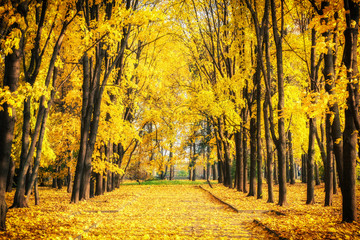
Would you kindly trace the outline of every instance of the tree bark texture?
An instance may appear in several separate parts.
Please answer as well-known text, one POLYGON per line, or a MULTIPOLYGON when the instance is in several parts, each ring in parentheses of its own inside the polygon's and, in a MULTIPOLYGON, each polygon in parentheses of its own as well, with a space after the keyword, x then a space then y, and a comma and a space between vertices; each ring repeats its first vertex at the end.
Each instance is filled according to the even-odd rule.
POLYGON ((279 119, 278 120, 278 139, 276 143, 278 159, 279 179, 279 200, 278 205, 282 206, 287 204, 287 197, 286 174, 286 148, 285 125, 285 120, 283 116, 285 96, 284 93, 284 87, 283 64, 283 53, 282 44, 284 21, 284 0, 281 1, 281 24, 280 33, 279 33, 277 16, 276 11, 277 8, 274 0, 271 0, 271 8, 273 27, 273 32, 276 48, 277 69, 278 91, 278 105, 277 107, 279 119))
MULTIPOLYGON (((15 110, 12 106, 7 103, 2 104, 3 111, 0 111, 0 231, 6 231, 6 221, 7 205, 5 200, 5 196, 8 173, 9 166, 11 154, 11 150, 14 137, 14 131, 16 119, 16 114, 15 110), (10 111, 13 114, 9 114, 10 111)), ((17 90, 20 73, 21 59, 21 51, 18 49, 13 49, 13 53, 10 54, 5 57, 5 70, 4 75, 3 86, 8 86, 10 91, 13 92, 17 90)))
POLYGON ((348 80, 347 87, 348 96, 346 101, 347 107, 345 110, 345 126, 343 134, 343 182, 342 186, 343 204, 343 222, 352 222, 357 220, 356 188, 356 170, 357 148, 358 131, 360 130, 359 121, 359 115, 358 111, 359 105, 359 90, 358 79, 357 50, 359 19, 359 5, 357 2, 350 0, 344 0, 344 7, 346 11, 346 29, 344 33, 345 38, 344 55, 343 61, 346 67, 348 80))
POLYGON ((256 120, 255 118, 251 118, 250 123, 250 168, 249 191, 248 196, 255 196, 255 189, 256 171, 256 161, 257 163, 256 154, 256 120))
POLYGON ((293 150, 292 135, 291 131, 288 132, 289 152, 289 156, 290 172, 290 184, 295 184, 295 166, 293 152, 293 150))
POLYGON ((237 190, 241 192, 243 191, 243 182, 244 178, 243 173, 243 152, 242 137, 242 133, 241 131, 237 131, 235 134, 235 138, 236 156, 236 171, 237 175, 236 180, 237 181, 236 186, 237 190))

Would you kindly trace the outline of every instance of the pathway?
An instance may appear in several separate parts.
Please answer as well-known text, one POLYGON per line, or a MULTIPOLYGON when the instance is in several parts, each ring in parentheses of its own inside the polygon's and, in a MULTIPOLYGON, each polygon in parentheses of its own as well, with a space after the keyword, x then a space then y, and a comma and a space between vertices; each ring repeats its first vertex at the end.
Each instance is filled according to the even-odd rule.
POLYGON ((236 213, 229 208, 212 198, 210 194, 194 186, 190 186, 172 185, 173 186, 138 186, 141 190, 141 195, 134 201, 116 213, 109 213, 107 219, 86 234, 82 239, 190 239, 257 239, 245 227, 245 223, 253 220, 254 215, 247 213, 236 213))

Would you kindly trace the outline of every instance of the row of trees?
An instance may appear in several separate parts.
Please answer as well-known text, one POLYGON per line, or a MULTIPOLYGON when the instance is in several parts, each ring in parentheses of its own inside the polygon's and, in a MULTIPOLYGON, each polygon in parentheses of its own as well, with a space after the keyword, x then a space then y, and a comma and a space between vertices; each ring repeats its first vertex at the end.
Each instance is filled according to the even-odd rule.
MULTIPOLYGON (((249 1, 190 1, 184 8, 186 13, 184 35, 190 37, 183 39, 189 48, 193 63, 190 94, 193 98, 191 107, 211 123, 219 163, 225 186, 232 187, 233 182, 230 173, 232 155, 236 155, 236 168, 235 185, 239 191, 249 191, 249 195, 262 198, 263 159, 266 159, 266 170, 269 193, 269 202, 273 202, 272 187, 273 152, 276 152, 279 189, 279 205, 287 205, 286 182, 287 178, 288 160, 292 168, 294 157, 300 159, 301 154, 306 153, 307 185, 307 204, 313 204, 315 200, 314 193, 315 167, 319 164, 324 166, 326 196, 325 205, 332 205, 333 183, 337 174, 343 198, 343 220, 349 222, 356 220, 356 201, 355 197, 357 146, 358 99, 357 40, 359 10, 357 1, 249 1), (249 168, 249 189, 247 190, 247 172, 249 168), (336 174, 334 170, 334 159, 336 163, 336 174), (250 161, 248 166, 248 148, 250 161), (287 147, 287 141, 292 142, 287 147)), ((294 169, 288 171, 293 175, 294 169)))
POLYGON ((147 176, 155 170, 164 178, 169 171, 171 179, 174 175, 174 166, 183 164, 183 158, 192 169, 197 165, 204 165, 208 171, 217 162, 219 179, 223 184, 262 198, 263 172, 265 168, 270 202, 274 201, 272 189, 274 175, 279 184, 279 205, 286 205, 287 176, 294 182, 294 162, 300 163, 301 156, 306 154, 307 184, 307 204, 314 203, 314 166, 323 165, 325 172, 326 205, 332 205, 333 181, 338 176, 343 198, 343 220, 350 222, 356 220, 355 194, 358 120, 357 37, 359 11, 357 2, 348 0, 341 1, 227 0, 222 1, 186 0, 167 1, 145 0, 70 0, 61 2, 48 0, 27 1, 3 0, 0 5, 1 76, 0 159, 0 229, 5 230, 6 205, 5 192, 15 175, 16 191, 12 207, 26 207, 31 193, 37 193, 37 180, 51 176, 61 178, 67 177, 73 204, 117 187, 127 171, 147 176), (231 173, 232 165, 236 165, 235 180, 231 173))

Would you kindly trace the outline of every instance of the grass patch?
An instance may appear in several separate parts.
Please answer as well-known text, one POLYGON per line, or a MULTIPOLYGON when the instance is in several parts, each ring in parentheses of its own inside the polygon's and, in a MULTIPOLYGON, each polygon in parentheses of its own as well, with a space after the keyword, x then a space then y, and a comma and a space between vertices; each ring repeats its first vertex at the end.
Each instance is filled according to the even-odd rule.
MULTIPOLYGON (((140 184, 143 185, 197 185, 208 184, 206 180, 188 181, 190 180, 165 180, 151 179, 153 180, 141 181, 140 180, 140 184)), ((139 182, 135 181, 126 181, 121 184, 123 185, 139 185, 139 182)), ((211 181, 211 184, 215 184, 218 182, 216 181, 211 181)))

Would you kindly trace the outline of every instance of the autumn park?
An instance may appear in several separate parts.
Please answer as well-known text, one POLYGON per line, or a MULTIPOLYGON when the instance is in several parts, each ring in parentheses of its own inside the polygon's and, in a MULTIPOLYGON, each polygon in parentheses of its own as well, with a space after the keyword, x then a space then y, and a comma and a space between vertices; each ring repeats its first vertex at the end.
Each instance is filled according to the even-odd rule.
POLYGON ((0 0, 0 239, 360 239, 360 138, 359 73, 357 60, 360 50, 358 38, 360 10, 360 0, 61 0, 0 0))

